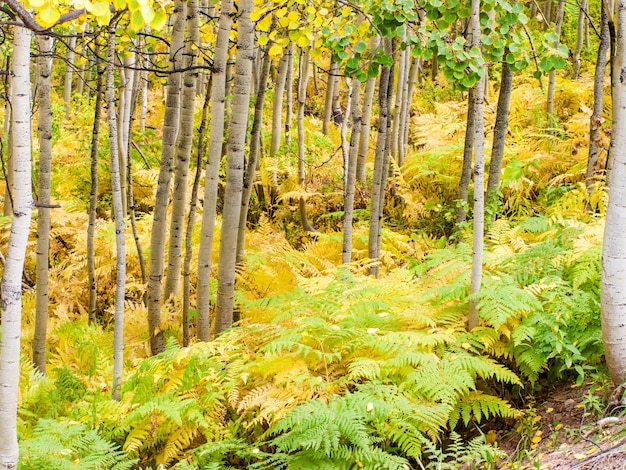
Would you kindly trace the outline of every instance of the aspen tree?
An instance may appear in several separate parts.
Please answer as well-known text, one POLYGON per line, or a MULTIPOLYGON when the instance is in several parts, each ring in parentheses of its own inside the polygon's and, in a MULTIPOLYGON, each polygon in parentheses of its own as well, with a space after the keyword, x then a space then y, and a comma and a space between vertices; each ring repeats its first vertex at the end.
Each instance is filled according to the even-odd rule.
POLYGON ((607 56, 610 46, 609 19, 605 3, 603 0, 601 7, 601 20, 600 43, 598 48, 594 78, 594 89, 593 94, 594 98, 592 115, 590 119, 589 147, 586 174, 586 186, 589 199, 591 199, 594 185, 594 178, 597 168, 599 154, 602 142, 601 129, 603 121, 604 89, 604 85, 607 63, 607 56))
POLYGON ((151 352, 156 355, 164 350, 165 344, 161 327, 161 282, 164 270, 164 262, 167 227, 167 211, 169 198, 172 163, 178 128, 178 118, 180 99, 181 72, 175 72, 179 67, 184 35, 186 7, 186 2, 182 0, 176 0, 174 5, 172 38, 170 48, 170 62, 167 89, 166 106, 163 127, 161 162, 156 194, 151 235, 150 254, 150 265, 147 292, 148 322, 151 352))
POLYGON ((87 243, 86 241, 89 296, 89 302, 88 309, 89 323, 95 323, 97 311, 97 283, 95 261, 95 245, 94 241, 95 235, 97 212, 98 180, 98 144, 100 129, 100 123, 102 111, 103 91, 103 74, 102 63, 100 59, 100 43, 99 36, 96 36, 95 41, 96 79, 94 114, 94 119, 92 131, 90 151, 90 191, 88 220, 87 243))
MULTIPOLYGON (((479 316, 478 307, 479 300, 478 295, 482 281, 484 238, 485 201, 484 186, 484 92, 485 88, 484 83, 485 77, 481 74, 479 79, 474 88, 474 162, 473 177, 474 181, 473 224, 473 248, 468 325, 470 331, 478 325, 479 316)), ((470 24, 472 37, 472 46, 481 57, 481 47, 480 0, 472 0, 470 24)))
POLYGON ((218 334, 232 326, 233 317, 237 237, 243 185, 244 148, 246 137, 250 96, 250 84, 252 68, 254 31, 254 24, 250 17, 254 7, 254 0, 240 0, 238 6, 239 15, 236 60, 236 67, 232 113, 227 144, 227 162, 223 217, 220 241, 216 306, 215 333, 218 334))
POLYGON ((200 341, 210 341, 210 321, 209 317, 211 269, 217 200, 219 171, 222 152, 224 129, 226 78, 229 38, 232 25, 233 0, 224 0, 222 3, 213 61, 211 96, 211 118, 209 143, 204 192, 204 205, 202 217, 201 235, 198 252, 197 295, 197 336, 200 341))
MULTIPOLYGON (((612 154, 613 162, 608 181, 609 195, 603 244, 602 259, 601 307, 603 338, 606 360, 612 380, 617 385, 623 384, 626 380, 626 235, 626 151, 626 80, 617 80, 614 84, 613 123, 610 153, 612 154)), ((624 72, 626 64, 624 59, 626 48, 626 0, 618 0, 616 14, 617 18, 616 25, 617 34, 616 41, 616 70, 624 72)))
POLYGON ((33 341, 33 364, 44 376, 46 372, 46 353, 48 310, 48 280, 50 222, 50 200, 51 194, 50 185, 52 161, 52 115, 50 95, 51 87, 53 40, 50 36, 43 35, 38 37, 39 56, 37 60, 38 65, 39 113, 38 122, 39 156, 38 207, 36 261, 36 306, 35 329, 33 341))
POLYGON ((2 302, 2 332, 0 344, 0 421, 2 428, 0 435, 0 470, 8 470, 17 468, 19 453, 17 437, 17 422, 18 388, 20 372, 20 347, 22 308, 21 298, 22 288, 22 278, 33 205, 31 186, 31 120, 30 51, 32 32, 25 27, 16 25, 14 31, 12 62, 11 92, 10 97, 12 105, 11 124, 13 135, 12 146, 14 186, 13 193, 13 216, 1 286, 2 302))
POLYGON ((508 121, 512 90, 513 80, 513 75, 510 67, 505 57, 502 63, 500 86, 493 137, 491 156, 487 186, 487 206, 491 205, 497 201, 500 184, 500 179, 508 126, 508 121))
MULTIPOLYGON (((380 246, 385 194, 389 162, 390 147, 391 116, 390 111, 393 92, 393 64, 391 65, 383 65, 381 69, 378 95, 379 109, 378 129, 374 165, 370 210, 370 224, 368 242, 368 254, 369 258, 378 262, 380 258, 380 246)), ((384 41, 385 53, 393 58, 395 46, 391 40, 386 38, 384 41)), ((378 277, 379 271, 379 263, 369 268, 369 274, 378 277)))
POLYGON ((116 95, 115 90, 115 48, 116 26, 113 22, 108 25, 107 47, 106 90, 107 122, 109 130, 110 163, 113 211, 115 227, 116 251, 116 281, 114 323, 114 364, 112 394, 114 400, 120 400, 123 366, 124 343, 123 339, 126 268, 125 228, 123 211, 121 178, 119 165, 117 116, 115 110, 116 95))
MULTIPOLYGON (((305 131, 304 127, 305 109, 308 82, 309 78, 310 58, 309 50, 308 49, 301 49, 298 85, 298 92, 297 96, 298 102, 297 130, 298 134, 298 180, 301 192, 306 190, 305 148, 305 131)), ((310 232, 314 232, 315 230, 308 220, 306 206, 306 200, 302 195, 299 199, 299 214, 303 230, 310 232)))
POLYGON ((175 157, 172 212, 171 216, 167 272, 163 296, 167 299, 177 294, 180 281, 180 268, 182 259, 184 228, 184 218, 187 205, 187 186, 189 166, 191 156, 193 140, 196 88, 198 73, 196 69, 199 39, 198 5, 197 0, 188 0, 187 5, 187 37, 185 46, 183 67, 186 69, 183 75, 183 86, 180 115, 179 131, 175 157))
MULTIPOLYGON (((547 93, 547 103, 546 108, 547 110, 549 133, 555 133, 556 121, 554 113, 554 98, 556 83, 556 70, 554 69, 550 71, 547 93)), ((558 0, 555 24, 555 33, 557 38, 553 47, 559 47, 561 30, 564 16, 564 8, 565 0, 558 0)))
POLYGON ((255 102, 255 107, 250 140, 250 149, 244 177, 242 201, 237 241, 237 253, 236 260, 237 264, 241 264, 244 258, 246 226, 250 200, 258 165, 260 149, 262 144, 261 139, 261 135, 265 97, 271 64, 271 59, 267 53, 263 53, 261 69, 259 76, 259 80, 255 102))
POLYGON ((353 82, 349 98, 350 102, 349 107, 351 110, 352 133, 350 139, 350 146, 348 154, 348 161, 347 170, 344 175, 344 206, 343 229, 342 263, 350 263, 352 255, 352 244, 353 222, 354 204, 356 181, 359 136, 361 129, 361 115, 359 107, 361 84, 358 80, 352 79, 353 82))

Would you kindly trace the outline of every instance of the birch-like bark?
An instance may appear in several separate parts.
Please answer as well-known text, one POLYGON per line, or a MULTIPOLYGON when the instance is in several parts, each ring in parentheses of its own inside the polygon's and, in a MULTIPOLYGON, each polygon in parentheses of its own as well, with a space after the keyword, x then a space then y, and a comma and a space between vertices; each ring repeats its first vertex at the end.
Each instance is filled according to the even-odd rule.
POLYGON ((267 53, 263 52, 262 64, 260 73, 255 102, 255 108, 250 140, 250 149, 244 177, 242 198, 237 241, 237 249, 236 262, 238 265, 242 263, 245 250, 245 239, 247 218, 249 210, 249 204, 258 165, 261 142, 261 133, 263 121, 263 111, 271 63, 271 59, 267 53))
POLYGON ((285 143, 288 148, 291 145, 292 139, 292 132, 291 134, 293 118, 293 82, 294 60, 294 46, 293 42, 290 42, 287 47, 287 71, 285 87, 286 91, 285 122, 284 128, 285 132, 285 143))
POLYGON ((472 170, 472 160, 474 147, 475 125, 475 92, 472 88, 468 93, 468 107, 466 125, 466 131, 464 143, 464 147, 461 178, 459 184, 459 196, 458 205, 456 209, 456 223, 458 230, 462 223, 466 221, 469 190, 472 170))
POLYGON ((270 155, 275 156, 278 152, 280 146, 282 134, 282 121, 284 94, 289 60, 289 48, 283 49, 283 54, 279 62, 274 88, 274 92, 272 114, 272 130, 270 148, 270 155))
POLYGON ((68 40, 67 46, 64 80, 64 99, 65 115, 69 120, 72 110, 72 89, 74 70, 74 62, 76 42, 76 36, 73 27, 70 32, 71 36, 68 40))
POLYGON ((9 470, 17 468, 19 453, 17 434, 17 415, 20 367, 20 347, 22 308, 21 296, 23 272, 33 206, 31 181, 31 125, 30 48, 32 35, 31 30, 15 25, 13 43, 11 89, 11 100, 12 106, 11 127, 14 135, 13 144, 14 171, 13 216, 1 286, 2 304, 0 351, 0 421, 2 428, 0 435, 0 470, 9 470))
POLYGON ((335 93, 335 89, 338 88, 338 74, 339 66, 337 61, 332 60, 330 66, 328 74, 325 99, 323 115, 322 132, 326 136, 329 131, 329 127, 333 114, 334 99, 335 93))
POLYGON ((400 126, 401 116, 401 111, 404 98, 403 94, 406 90, 404 86, 406 82, 408 69, 406 49, 400 51, 399 55, 397 73, 397 83, 395 87, 395 92, 392 124, 391 145, 391 155, 400 167, 401 163, 399 155, 400 126))
POLYGON ((116 99, 115 86, 115 49, 116 27, 115 23, 111 23, 108 28, 107 49, 106 89, 107 122, 109 130, 110 164, 112 192, 112 200, 116 239, 116 280, 114 322, 114 368, 113 373, 112 396, 114 400, 120 400, 123 368, 124 343, 123 339, 124 317, 125 284, 126 280, 126 259, 125 232, 122 199, 122 189, 120 176, 117 119, 115 108, 116 99))
POLYGON ((49 36, 38 36, 39 55, 37 59, 38 65, 39 112, 38 123, 39 154, 38 208, 37 231, 36 262, 36 311, 33 343, 32 347, 33 361, 34 365, 42 374, 46 375, 46 353, 48 310, 48 278, 50 223, 50 201, 51 193, 50 188, 52 153, 52 115, 50 94, 51 86, 53 39, 49 36))
MULTIPOLYGON (((473 249, 468 322, 468 332, 478 325, 479 317, 478 305, 479 299, 479 293, 482 281, 485 206, 484 183, 484 82, 484 75, 476 84, 474 90, 474 168, 473 172, 474 182, 473 227, 473 249)), ((472 46, 481 49, 480 0, 472 0, 471 4, 472 8, 471 20, 472 38, 472 46)))
MULTIPOLYGON (((555 128, 557 123, 555 118, 554 109, 554 98, 556 83, 556 70, 552 70, 550 73, 549 78, 547 94, 547 109, 549 133, 554 134, 556 130, 555 128)), ((555 34, 560 38, 563 21, 565 0, 558 0, 555 24, 555 34)), ((559 38, 554 44, 554 47, 558 47, 560 40, 559 38)))
POLYGON ((185 212, 187 207, 187 191, 189 166, 192 150, 194 127, 195 102, 198 73, 196 69, 199 39, 198 0, 188 0, 187 5, 187 37, 184 55, 184 67, 189 69, 184 72, 178 141, 176 148, 174 176, 172 211, 170 229, 168 260, 168 266, 164 290, 164 298, 168 299, 178 293, 180 282, 180 268, 182 260, 185 212))
MULTIPOLYGON (((613 165, 608 180, 609 194, 602 254, 601 317, 606 360, 613 381, 617 386, 626 382, 626 235, 626 172, 626 80, 618 79, 614 85, 614 95, 617 99, 617 105, 613 103, 613 125, 610 151, 613 159, 613 165)), ((626 0, 618 0, 617 7, 616 70, 626 73, 624 55, 626 48, 626 0)))
MULTIPOLYGON (((197 208, 198 195, 205 156, 206 142, 206 131, 208 119, 210 99, 210 81, 205 94, 200 125, 198 131, 198 141, 196 157, 196 170, 192 187, 189 212, 185 235, 185 253, 183 261, 183 310, 182 315, 183 347, 188 346, 190 341, 189 324, 189 317, 191 290, 191 265, 193 250, 192 242, 197 208)), ((202 86, 206 91, 207 86, 202 86)))
POLYGON ((344 177, 344 207, 343 230, 342 257, 342 263, 347 263, 351 262, 352 252, 353 214, 355 193, 359 136, 361 128, 361 115, 359 107, 361 84, 358 80, 352 79, 352 85, 349 99, 350 103, 351 113, 352 133, 350 139, 347 170, 344 177))
POLYGON ((363 108, 361 126, 361 131, 359 136, 359 140, 356 175, 357 181, 363 185, 366 183, 366 164, 369 145, 369 141, 371 126, 371 117, 373 106, 373 102, 376 86, 377 76, 368 78, 365 87, 363 102, 363 108))
POLYGON ((419 58, 413 58, 411 61, 411 49, 408 49, 407 56, 407 60, 410 60, 410 64, 407 65, 404 85, 405 89, 403 93, 404 96, 401 109, 400 120, 398 158, 399 166, 403 166, 406 156, 406 148, 408 145, 410 113, 419 67, 419 58))
MULTIPOLYGON (((369 269, 369 274, 378 277, 379 272, 380 248, 382 223, 384 204, 384 197, 387 180, 388 164, 390 149, 390 140, 391 118, 390 112, 391 104, 391 97, 393 90, 393 66, 383 66, 381 70, 378 95, 379 107, 379 115, 377 139, 375 155, 370 210, 370 225, 368 243, 368 257, 378 262, 369 269)), ((384 45, 386 54, 393 57, 393 47, 389 39, 384 39, 384 45)))
MULTIPOLYGON (((13 173, 13 150, 12 137, 13 133, 11 127, 11 107, 9 103, 6 102, 4 116, 4 134, 6 137, 6 142, 4 147, 6 148, 6 158, 4 161, 5 192, 4 197, 3 212, 3 216, 7 217, 12 214, 12 200, 14 188, 13 173)), ((9 81, 9 83, 7 94, 11 95, 11 85, 9 81)))
MULTIPOLYGON (((579 78, 580 74, 581 62, 580 56, 584 45, 585 33, 585 24, 587 16, 588 0, 580 0, 577 24, 577 40, 572 59, 573 75, 574 79, 579 78)), ((604 0, 600 3, 603 4, 604 0)))
POLYGON ((151 237, 150 264, 147 291, 148 321, 151 352, 157 354, 163 351, 165 346, 163 334, 161 327, 161 282, 164 270, 165 245, 167 230, 167 214, 173 156, 178 128, 178 118, 180 103, 180 94, 181 72, 170 72, 179 68, 184 35, 186 8, 186 2, 182 0, 176 0, 174 5, 172 38, 170 48, 170 62, 167 89, 166 106, 163 124, 163 129, 161 162, 156 194, 151 237))
POLYGON ((492 149, 487 187, 487 205, 491 206, 497 201, 506 139, 506 135, 508 127, 508 121, 512 90, 512 72, 505 58, 503 59, 500 86, 493 137, 492 149))
MULTIPOLYGON (((298 137, 298 181, 302 192, 306 190, 305 146, 305 131, 304 127, 305 109, 308 82, 309 78, 310 58, 309 49, 301 50, 300 61, 300 70, 298 84, 298 115, 297 119, 298 137)), ((304 196, 299 198, 299 212, 302 226, 305 231, 310 232, 314 232, 315 230, 310 223, 307 216, 306 203, 304 196)))
POLYGON ((129 51, 123 60, 122 66, 120 69, 120 85, 119 100, 118 121, 119 125, 118 132, 119 165, 120 169, 120 179, 122 190, 122 204, 124 217, 126 217, 129 204, 126 189, 128 186, 128 177, 127 172, 129 156, 131 129, 132 128, 131 111, 134 107, 133 98, 133 88, 135 81, 135 73, 134 69, 136 65, 135 57, 134 53, 129 51))
POLYGON ((233 0, 226 0, 222 2, 213 62, 211 97, 211 116, 208 159, 206 170, 200 244, 198 250, 197 297, 197 336, 200 341, 210 341, 210 321, 209 317, 210 297, 210 282, 218 188, 218 182, 224 132, 225 101, 226 83, 226 71, 228 56, 229 37, 232 25, 233 0))
POLYGON ((231 121, 229 128, 225 193, 219 257, 216 308, 215 333, 218 334, 231 327, 233 320, 236 256, 237 235, 243 188, 243 173, 245 144, 249 110, 254 32, 254 24, 250 17, 254 7, 254 0, 240 0, 238 4, 239 15, 235 81, 231 121))
MULTIPOLYGON (((343 174, 344 184, 343 193, 345 198, 348 188, 346 184, 348 172, 349 172, 350 144, 348 141, 347 134, 349 121, 348 119, 344 119, 341 124, 340 131, 341 146, 343 161, 343 174)), ((351 98, 353 94, 352 84, 352 80, 348 78, 346 82, 348 93, 348 100, 346 106, 346 115, 351 117, 352 103, 351 98)))
POLYGON ((95 234, 97 214, 98 176, 98 144, 99 138, 103 96, 103 79, 102 77, 104 72, 100 58, 100 41, 97 36, 95 40, 96 80, 96 94, 90 151, 90 176, 91 184, 90 191, 88 224, 87 237, 87 262, 89 293, 89 302, 88 309, 89 323, 95 324, 97 317, 97 282, 95 262, 95 234))
POLYGON ((601 11, 601 25, 600 42, 597 53, 596 64, 594 79, 594 96, 593 111, 590 121, 590 131, 588 159, 586 173, 586 185, 589 200, 593 192, 594 180, 596 174, 599 154, 602 142, 601 127, 603 121, 604 85, 607 62, 607 55, 610 45, 610 38, 608 18, 604 2, 602 2, 601 11))

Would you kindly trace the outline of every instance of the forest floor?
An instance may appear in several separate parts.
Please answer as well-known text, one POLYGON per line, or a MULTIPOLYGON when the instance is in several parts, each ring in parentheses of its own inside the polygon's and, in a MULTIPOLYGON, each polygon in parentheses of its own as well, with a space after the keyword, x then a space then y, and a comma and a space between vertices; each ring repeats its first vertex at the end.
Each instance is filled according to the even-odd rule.
POLYGON ((623 414, 624 404, 614 398, 623 395, 623 390, 613 390, 605 383, 594 382, 579 386, 571 383, 561 384, 555 388, 538 394, 532 403, 528 404, 524 417, 516 422, 506 430, 498 431, 498 447, 508 455, 509 462, 502 465, 502 469, 575 470, 603 470, 626 469, 626 415, 623 414))

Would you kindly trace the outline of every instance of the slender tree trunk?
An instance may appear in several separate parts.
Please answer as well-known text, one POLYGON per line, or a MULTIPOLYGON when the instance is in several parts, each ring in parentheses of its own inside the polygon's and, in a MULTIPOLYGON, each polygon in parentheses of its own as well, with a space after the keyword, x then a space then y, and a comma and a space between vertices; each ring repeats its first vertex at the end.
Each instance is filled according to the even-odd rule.
POLYGON ((209 317, 211 268, 218 189, 218 181, 224 131, 226 79, 226 72, 228 56, 229 36, 232 24, 233 0, 224 0, 222 4, 213 62, 211 97, 211 113, 210 136, 205 180, 204 197, 204 205, 202 217, 201 236, 198 251, 197 294, 197 336, 200 341, 210 341, 210 321, 209 317))
MULTIPOLYGON (((478 294, 480 290, 482 279, 484 231, 485 206, 484 193, 484 118, 483 114, 484 90, 484 76, 476 84, 474 90, 474 191, 473 218, 473 250, 468 321, 468 332, 478 325, 479 317, 478 305, 479 299, 478 294)), ((472 14, 471 18, 472 40, 472 45, 480 49, 481 45, 480 0, 472 0, 472 14)))
MULTIPOLYGON (((555 118, 554 109, 554 97, 556 85, 556 70, 552 70, 550 73, 549 78, 547 94, 547 111, 549 132, 553 135, 555 132, 557 123, 555 118)), ((560 39, 560 37, 564 14, 564 6, 565 0, 559 0, 557 8, 555 27, 555 33, 560 39)), ((560 40, 558 38, 553 47, 558 47, 560 40)))
POLYGON ((13 42, 11 89, 13 145, 14 171, 13 216, 1 286, 2 302, 2 333, 0 341, 0 421, 2 428, 0 435, 0 470, 17 469, 19 452, 17 436, 17 415, 20 367, 20 346, 22 307, 21 297, 22 287, 22 279, 33 205, 31 186, 31 152, 30 49, 32 33, 24 27, 15 26, 13 42))
POLYGON ((279 62, 276 80, 274 87, 274 91, 272 115, 272 132, 270 148, 270 155, 275 157, 280 147, 282 131, 282 118, 283 100, 289 60, 289 52, 288 48, 283 49, 283 54, 279 62))
POLYGON ((406 148, 408 144, 410 113, 417 78, 417 74, 419 70, 419 58, 414 58, 410 60, 411 54, 411 50, 408 48, 407 57, 410 61, 410 65, 407 65, 404 85, 403 100, 401 110, 400 121, 399 137, 398 158, 399 166, 403 166, 406 156, 406 148))
POLYGON ((573 56, 573 75, 575 79, 579 78, 581 65, 580 56, 584 45, 585 31, 586 14, 588 6, 588 0, 580 0, 577 25, 577 40, 573 56))
MULTIPOLYGON (((617 99, 613 106, 613 123, 611 145, 613 164, 609 177, 609 200, 607 209, 602 256, 602 277, 601 292, 602 326, 606 360, 613 382, 617 385, 623 384, 626 379, 626 309, 626 236, 626 207, 624 202, 626 199, 626 81, 617 79, 614 88, 614 95, 617 99)), ((626 0, 617 0, 617 13, 616 70, 623 70, 625 65, 624 54, 626 47, 626 0)))
POLYGON ((334 60, 331 60, 327 81, 325 101, 323 114, 322 133, 327 136, 329 130, 329 125, 333 114, 333 110, 335 90, 338 86, 338 62, 334 60))
POLYGON ((255 102, 255 109, 250 141, 250 149, 244 177, 243 190, 238 234, 237 239, 237 251, 236 262, 238 265, 242 263, 245 249, 245 243, 246 225, 249 208, 249 204, 259 159, 259 152, 261 144, 261 133, 263 121, 263 111, 271 63, 271 59, 267 53, 263 52, 262 64, 255 102))
POLYGON ((124 57, 123 63, 120 69, 120 80, 119 105, 118 117, 119 121, 118 138, 120 179, 122 190, 122 204, 124 217, 126 217, 128 208, 128 202, 127 191, 128 181, 127 169, 128 165, 132 122, 131 110, 133 109, 133 88, 135 81, 135 58, 134 53, 131 53, 124 57))
MULTIPOLYGON (((204 163, 206 144, 206 130, 208 119, 210 99, 210 90, 211 86, 209 83, 208 88, 205 94, 200 126, 198 132, 198 141, 196 163, 196 170, 191 194, 190 207, 185 235, 185 254, 183 262, 183 310, 182 315, 183 347, 188 346, 190 341, 189 324, 189 317, 191 290, 191 265, 193 250, 192 242, 200 183, 204 163)), ((203 88, 207 89, 205 84, 203 88)))
POLYGON ((502 70, 500 87, 493 138, 490 166, 489 175, 487 186, 487 206, 490 206, 497 201, 505 146, 512 89, 512 72, 505 58, 502 63, 502 70))
MULTIPOLYGON (((148 321, 151 351, 153 355, 163 351, 165 346, 160 316, 161 302, 161 281, 163 277, 167 221, 167 213, 174 148, 178 129, 178 117, 180 102, 180 94, 181 72, 171 72, 168 76, 166 106, 163 127, 161 162, 154 209, 151 237, 150 265, 147 291, 148 307, 148 321)), ((170 52, 170 71, 179 68, 180 51, 183 45, 186 9, 186 3, 182 0, 176 0, 174 6, 174 22, 170 52)))
POLYGON ((342 259, 342 263, 347 263, 351 262, 352 252, 353 214, 355 193, 359 136, 361 129, 361 114, 359 108, 360 94, 361 84, 358 80, 352 79, 349 108, 351 108, 352 133, 350 139, 350 144, 347 171, 344 176, 344 207, 343 230, 342 259))
POLYGON ((97 282, 95 262, 95 242, 94 244, 97 213, 98 177, 98 145, 102 107, 103 95, 103 80, 102 78, 104 71, 101 65, 100 54, 100 40, 96 37, 95 42, 96 70, 96 99, 95 104, 90 153, 90 168, 91 184, 89 206, 89 218, 87 236, 87 261, 89 292, 89 304, 88 309, 89 323, 94 324, 97 319, 97 282))
POLYGON ((74 31, 72 28, 70 32, 71 36, 68 40, 66 58, 64 81, 64 102, 66 119, 70 117, 72 109, 71 103, 72 99, 72 86, 74 70, 74 61, 76 42, 76 36, 74 31))
POLYGON ((115 110, 116 95, 115 90, 115 41, 116 27, 115 23, 111 23, 108 28, 107 51, 106 91, 107 122, 109 130, 110 162, 113 210, 116 236, 116 281, 114 327, 114 364, 112 394, 113 400, 120 400, 123 369, 123 362, 124 344, 123 340, 126 267, 125 231, 122 201, 122 194, 123 190, 121 184, 118 142, 117 116, 115 110))
POLYGON ((38 40, 39 50, 38 64, 39 112, 38 124, 39 142, 39 176, 36 263, 36 312, 33 344, 32 348, 34 365, 42 374, 46 375, 46 353, 48 310, 48 280, 50 221, 50 199, 51 195, 50 186, 52 155, 52 116, 50 95, 51 87, 53 40, 50 36, 39 36, 38 40))
MULTIPOLYGON (((347 135, 349 121, 348 119, 344 119, 341 124, 340 131, 341 146, 343 161, 343 169, 344 189, 343 187, 344 201, 348 188, 346 184, 350 161, 349 160, 350 144, 347 135)), ((349 77, 346 81, 348 92, 348 100, 346 106, 346 116, 351 116, 352 99, 349 98, 353 95, 352 81, 349 77)))
POLYGON ((222 228, 221 233, 218 272, 218 283, 217 290, 215 332, 218 334, 231 327, 233 318, 237 236, 243 186, 244 147, 246 138, 250 97, 250 86, 254 33, 254 23, 249 19, 254 7, 253 0, 240 0, 238 6, 239 13, 235 84, 234 89, 233 111, 229 128, 226 179, 222 228))
MULTIPOLYGON (((381 70, 378 95, 379 101, 379 115, 377 141, 376 147, 370 209, 370 226, 368 242, 368 254, 369 258, 376 261, 380 261, 380 247, 382 223, 384 204, 384 196, 386 187, 390 146, 390 104, 393 87, 393 67, 383 66, 381 70)), ((385 51, 388 55, 393 56, 394 48, 389 39, 384 39, 385 51)), ((378 277, 380 265, 376 264, 369 269, 369 274, 378 277)))
POLYGON ((472 167, 472 160, 474 147, 475 127, 475 88, 468 91, 468 109, 467 114, 466 129, 461 177, 459 185, 459 199, 456 211, 456 224, 458 229, 462 223, 466 221, 467 215, 466 209, 468 202, 469 187, 471 179, 472 167))
POLYGON ((168 267, 164 291, 164 298, 168 299, 178 293, 180 282, 180 269, 182 258, 184 230, 184 218, 187 205, 187 198, 188 174, 193 142, 196 87, 198 71, 194 68, 197 64, 197 44, 199 44, 199 26, 197 6, 197 0, 188 0, 187 5, 187 23, 188 37, 185 52, 184 66, 191 69, 184 72, 183 79, 183 87, 178 140, 176 149, 174 185, 168 259, 168 267))
POLYGON ((356 173, 357 171, 357 181, 364 185, 366 184, 366 163, 369 145, 369 139, 371 127, 371 115, 373 107, 373 100, 376 88, 377 77, 370 77, 367 81, 365 87, 363 103, 363 109, 361 125, 361 131, 359 137, 359 142, 356 173))
MULTIPOLYGON (((12 137, 13 133, 11 127, 12 115, 10 103, 6 103, 4 115, 4 134, 6 137, 6 160, 3 161, 3 167, 5 183, 5 191, 3 209, 3 216, 10 216, 12 213, 12 200, 14 188, 13 173, 13 148, 12 137)), ((9 96, 11 93, 11 85, 9 82, 8 92, 9 96)))
MULTIPOLYGON (((305 128, 304 130, 305 109, 310 63, 310 55, 308 50, 301 50, 300 61, 300 69, 298 85, 298 116, 297 120, 298 134, 298 181, 302 191, 306 190, 305 146, 305 128)), ((303 229, 308 232, 314 232, 315 230, 307 219, 306 202, 304 197, 300 197, 299 204, 299 213, 303 229)))
POLYGON ((399 152, 401 110, 404 98, 403 94, 406 90, 404 86, 406 82, 407 78, 408 67, 406 49, 399 52, 399 56, 397 74, 397 83, 395 89, 395 97, 392 123, 391 146, 391 157, 400 165, 403 163, 400 161, 399 152))
POLYGON ((610 41, 608 17, 604 2, 602 2, 601 11, 601 27, 600 42, 597 53, 596 64, 594 79, 594 96, 593 113, 590 119, 590 131, 588 159, 586 173, 586 182, 587 192, 590 199, 593 192, 594 180, 597 168, 599 152, 602 144, 601 126, 603 122, 604 88, 604 84, 607 62, 607 55, 610 45, 610 41))
POLYGON ((286 91, 285 122, 285 143, 288 148, 291 144, 292 140, 292 133, 291 133, 293 118, 293 81, 294 59, 294 46, 293 42, 290 42, 287 47, 287 70, 285 87, 286 91))

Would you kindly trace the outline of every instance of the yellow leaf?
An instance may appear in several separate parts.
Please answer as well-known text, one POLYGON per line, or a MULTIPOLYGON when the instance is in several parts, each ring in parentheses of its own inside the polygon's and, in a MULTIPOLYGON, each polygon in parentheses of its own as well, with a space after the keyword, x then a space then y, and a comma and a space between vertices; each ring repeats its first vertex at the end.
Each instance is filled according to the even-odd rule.
POLYGON ((564 424, 560 423, 555 426, 555 430, 557 430, 557 431, 563 428, 563 425, 564 424))
POLYGON ((159 11, 156 11, 153 19, 150 23, 151 28, 154 30, 162 30, 167 22, 167 15, 164 8, 160 7, 159 11))
POLYGON ((52 7, 53 6, 49 6, 39 12, 38 17, 39 22, 43 27, 47 28, 53 26, 57 22, 60 17, 60 13, 57 9, 52 7))
POLYGON ((91 12, 94 16, 100 17, 104 17, 106 15, 110 13, 109 6, 108 2, 102 1, 98 1, 93 4, 91 12))
POLYGON ((264 34, 259 36, 258 41, 259 45, 263 46, 267 44, 269 41, 269 37, 266 35, 264 34))
POLYGON ((257 23, 257 29, 260 31, 265 31, 269 30, 272 24, 272 20, 271 16, 267 15, 262 20, 257 23))
POLYGON ((577 460, 582 460, 586 458, 586 455, 581 453, 576 453, 578 454, 574 454, 574 458, 577 460))
POLYGON ((151 5, 146 4, 148 5, 143 5, 141 8, 141 12, 144 19, 146 23, 151 23, 155 16, 155 13, 151 5))
POLYGON ((550 407, 546 409, 546 413, 552 413, 554 410, 554 408, 550 407))
POLYGON ((137 31, 141 30, 145 23, 144 18, 141 12, 142 11, 137 10, 132 13, 131 17, 130 26, 132 30, 137 31))
POLYGON ((541 436, 535 436, 532 438, 532 442, 535 444, 538 444, 542 440, 541 436))
POLYGON ((271 46, 268 52, 271 58, 275 59, 279 58, 282 54, 282 47, 277 44, 273 44, 275 45, 271 46))
POLYGON ((304 48, 309 46, 310 44, 310 42, 306 35, 300 35, 300 36, 297 41, 297 45, 301 48, 304 48))
MULTIPOLYGON (((36 9, 43 7, 45 3, 44 0, 30 0, 28 3, 31 8, 36 9)), ((28 5, 26 5, 27 7, 28 9, 28 5)))

